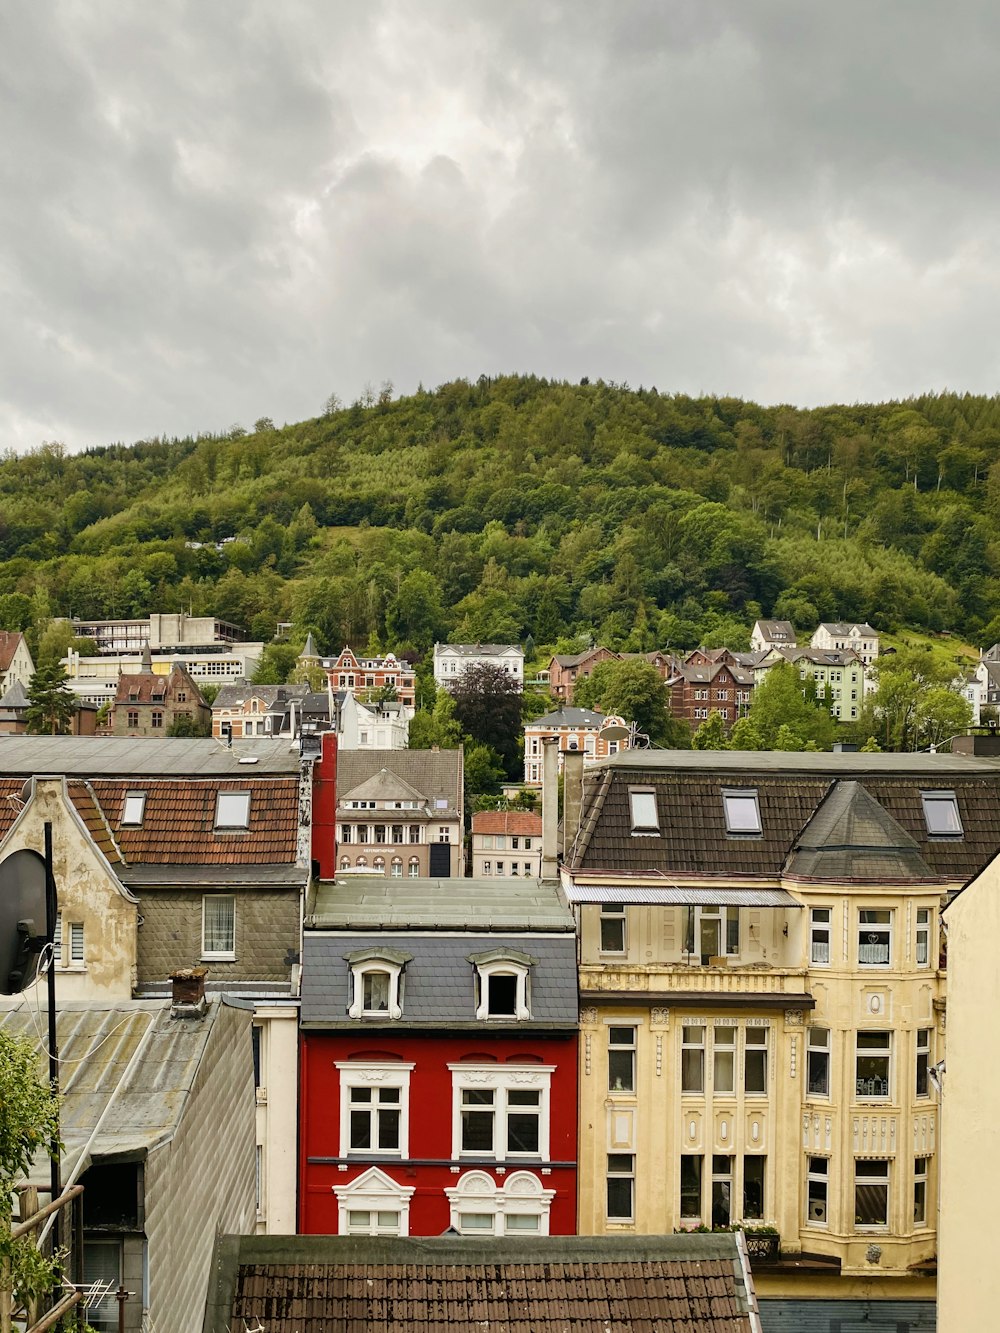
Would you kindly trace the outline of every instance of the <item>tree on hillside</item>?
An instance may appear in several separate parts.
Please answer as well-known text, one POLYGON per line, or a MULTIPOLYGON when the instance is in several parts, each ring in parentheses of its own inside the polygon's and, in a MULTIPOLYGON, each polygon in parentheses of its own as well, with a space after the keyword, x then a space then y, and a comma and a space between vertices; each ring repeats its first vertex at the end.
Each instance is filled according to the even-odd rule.
POLYGON ((720 713, 714 709, 709 712, 708 718, 701 723, 692 736, 691 747, 697 750, 723 750, 729 748, 729 742, 725 723, 720 713))
POLYGON ((27 692, 28 704, 26 719, 28 733, 37 735, 46 734, 52 735, 68 733, 76 710, 76 698, 68 687, 66 671, 57 662, 37 668, 31 679, 27 692))
POLYGON ((748 715, 735 724, 731 736, 731 744, 734 749, 804 749, 809 742, 821 749, 829 749, 835 736, 836 723, 826 708, 816 702, 800 676, 798 668, 789 662, 779 662, 768 670, 762 682, 755 689, 748 715))
POLYGON ((31 1235, 15 1238, 11 1236, 16 1185, 26 1177, 37 1152, 47 1152, 58 1133, 58 1097, 38 1077, 36 1052, 31 1042, 0 1032, 0 1223, 0 1266, 7 1291, 12 1291, 17 1305, 33 1299, 53 1287, 58 1279, 57 1263, 40 1255, 31 1235))
POLYGON ((686 749, 690 744, 690 735, 686 724, 671 717, 669 710, 669 692, 657 668, 640 657, 621 660, 609 660, 599 663, 589 677, 577 683, 574 689, 574 705, 585 708, 595 708, 605 713, 621 716, 627 724, 634 722, 639 732, 648 735, 652 745, 686 749))
POLYGON ((274 685, 287 683, 296 667, 299 650, 290 644, 282 643, 270 643, 264 647, 253 676, 253 684, 274 685))
POLYGON ((875 693, 867 697, 860 717, 854 727, 855 736, 862 737, 874 736, 883 749, 901 751, 910 750, 942 741, 969 726, 971 713, 965 701, 946 687, 954 673, 954 668, 931 652, 919 647, 903 647, 896 652, 882 655, 873 671, 878 685, 875 693))
POLYGON ((469 738, 490 747, 501 757, 506 775, 512 778, 518 776, 520 748, 523 738, 521 690, 517 681, 500 667, 489 663, 478 663, 467 668, 449 688, 454 704, 454 717, 469 738))
POLYGON ((436 691, 431 707, 420 707, 410 721, 408 736, 408 747, 412 749, 447 749, 456 748, 461 742, 461 727, 454 717, 455 709, 454 699, 445 689, 436 691))
POLYGON ((972 723, 972 709, 968 700, 945 686, 935 686, 922 692, 918 701, 915 718, 915 732, 920 746, 938 746, 958 735, 963 734, 972 723))

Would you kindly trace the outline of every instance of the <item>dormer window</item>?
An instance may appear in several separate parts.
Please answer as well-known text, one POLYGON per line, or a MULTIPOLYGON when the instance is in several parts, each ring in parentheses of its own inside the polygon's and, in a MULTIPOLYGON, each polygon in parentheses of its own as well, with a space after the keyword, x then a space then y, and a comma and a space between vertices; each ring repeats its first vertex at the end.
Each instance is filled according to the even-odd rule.
POLYGON ((631 788, 629 792, 629 797, 631 820, 631 831, 633 835, 654 834, 659 833, 659 827, 656 794, 653 789, 639 789, 631 788))
POLYGON ((756 789, 741 788, 739 789, 723 789, 722 796, 727 833, 739 835, 760 835, 762 830, 757 793, 756 789))
POLYGON ((367 1018, 399 1019, 402 1015, 402 975, 404 967, 413 958, 410 954, 388 949, 368 949, 345 956, 352 972, 352 997, 348 1012, 349 1017, 358 1019, 367 1018))
POLYGON ((486 954, 469 956, 476 970, 476 1019, 482 1021, 493 1019, 523 1021, 530 1018, 529 999, 529 972, 533 960, 529 955, 509 950, 494 950, 486 954))
POLYGON ((961 838, 964 834, 956 794, 952 791, 923 791, 921 795, 926 828, 929 836, 961 838))
POLYGON ((141 827, 143 823, 147 792, 126 792, 121 822, 123 826, 132 827, 141 827))

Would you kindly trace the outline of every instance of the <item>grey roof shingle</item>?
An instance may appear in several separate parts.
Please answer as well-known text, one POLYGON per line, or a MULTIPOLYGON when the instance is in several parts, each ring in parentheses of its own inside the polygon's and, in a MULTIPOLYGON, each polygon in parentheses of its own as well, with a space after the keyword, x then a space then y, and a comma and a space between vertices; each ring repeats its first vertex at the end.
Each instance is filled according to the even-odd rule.
POLYGON ((396 776, 431 802, 433 809, 435 800, 443 799, 448 801, 446 813, 462 809, 462 765, 463 755, 461 750, 373 750, 340 751, 338 755, 337 786, 338 798, 360 786, 383 769, 396 776))
POLYGON ((806 878, 833 880, 840 883, 856 880, 931 882, 937 877, 925 862, 915 841, 858 781, 837 781, 832 787, 812 818, 803 830, 788 858, 785 868, 787 874, 806 878))
POLYGON ((297 773, 302 763, 298 748, 287 740, 256 739, 233 742, 231 748, 213 739, 145 738, 0 735, 0 774, 99 776, 148 776, 152 777, 195 776, 241 777, 253 774, 297 773), (241 764, 243 758, 254 762, 241 764))
POLYGON ((420 878, 400 880, 366 876, 318 884, 308 905, 306 926, 313 929, 361 928, 395 930, 411 928, 426 930, 515 930, 572 932, 576 925, 557 884, 526 877, 508 880, 459 878, 443 879, 420 878))
POLYGON ((344 1027, 359 1032, 366 1026, 386 1026, 387 1019, 351 1019, 346 1016, 350 1000, 350 969, 346 956, 367 948, 389 948, 413 955, 405 967, 402 1002, 403 1018, 392 1022, 393 1028, 474 1026, 478 1028, 527 1030, 534 1026, 574 1026, 577 1022, 577 980, 575 935, 475 931, 455 932, 305 932, 302 977, 302 1026, 318 1028, 344 1027), (489 951, 503 945, 531 955, 533 961, 530 974, 530 1021, 475 1020, 475 968, 468 956, 489 951))

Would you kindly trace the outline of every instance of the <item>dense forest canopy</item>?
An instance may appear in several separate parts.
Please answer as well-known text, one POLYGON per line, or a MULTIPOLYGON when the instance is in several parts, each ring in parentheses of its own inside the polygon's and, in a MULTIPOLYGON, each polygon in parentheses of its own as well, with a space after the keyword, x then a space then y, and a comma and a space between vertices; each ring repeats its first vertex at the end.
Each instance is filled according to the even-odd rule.
POLYGON ((108 617, 186 610, 237 621, 254 637, 270 641, 280 620, 292 622, 295 642, 312 629, 321 651, 335 652, 345 643, 424 653, 436 638, 556 643, 586 636, 627 652, 725 642, 741 648, 757 615, 787 618, 808 631, 821 619, 867 620, 881 629, 951 630, 978 644, 1000 640, 1000 398, 942 393, 899 402, 802 410, 713 397, 693 398, 601 382, 573 385, 526 376, 483 377, 394 400, 388 391, 280 430, 267 420, 217 436, 116 445, 70 456, 56 443, 0 461, 0 627, 30 629, 55 616, 108 617))

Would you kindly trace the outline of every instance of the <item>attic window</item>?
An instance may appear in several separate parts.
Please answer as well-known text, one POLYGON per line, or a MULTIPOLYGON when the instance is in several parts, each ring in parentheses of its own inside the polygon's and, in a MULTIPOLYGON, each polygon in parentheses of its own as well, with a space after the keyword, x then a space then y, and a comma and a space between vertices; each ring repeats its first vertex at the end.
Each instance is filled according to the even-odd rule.
POLYGON ((955 793, 951 791, 921 792, 924 816, 928 834, 932 836, 961 838, 964 833, 955 793))
POLYGON ((142 827, 147 792, 126 792, 121 822, 123 826, 142 827))
POLYGON ((656 794, 653 789, 629 789, 629 796, 631 819, 631 833, 636 834, 655 834, 659 832, 659 827, 656 794))
POLYGON ((727 833, 741 835, 758 835, 762 833, 757 791, 753 789, 724 789, 722 795, 727 833))
POLYGON ((215 818, 215 829, 246 829, 248 825, 251 792, 243 791, 218 791, 215 818))
POLYGON ((516 951, 497 949, 486 954, 468 956, 476 970, 476 1019, 481 1021, 493 1018, 521 1021, 530 1019, 529 972, 533 959, 528 955, 516 951))

